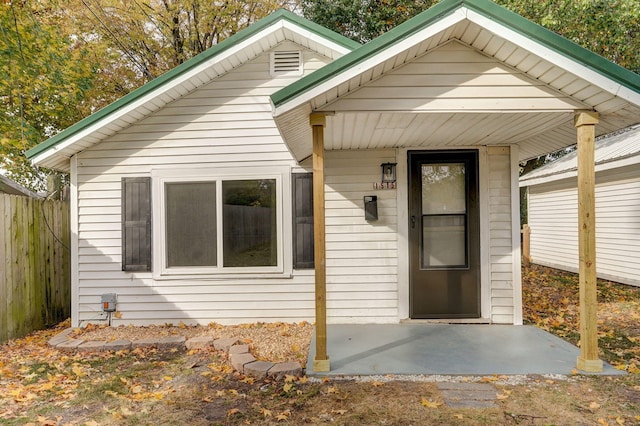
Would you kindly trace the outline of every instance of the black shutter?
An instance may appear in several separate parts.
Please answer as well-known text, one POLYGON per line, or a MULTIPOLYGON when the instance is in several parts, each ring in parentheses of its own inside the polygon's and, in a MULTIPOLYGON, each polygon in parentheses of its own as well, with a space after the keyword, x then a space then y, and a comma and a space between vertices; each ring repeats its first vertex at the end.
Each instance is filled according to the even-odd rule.
POLYGON ((294 269, 305 269, 314 268, 314 239, 313 216, 313 173, 295 173, 292 175, 293 197, 293 265, 294 269))
POLYGON ((151 177, 136 177, 134 178, 122 178, 122 271, 151 271, 151 177))

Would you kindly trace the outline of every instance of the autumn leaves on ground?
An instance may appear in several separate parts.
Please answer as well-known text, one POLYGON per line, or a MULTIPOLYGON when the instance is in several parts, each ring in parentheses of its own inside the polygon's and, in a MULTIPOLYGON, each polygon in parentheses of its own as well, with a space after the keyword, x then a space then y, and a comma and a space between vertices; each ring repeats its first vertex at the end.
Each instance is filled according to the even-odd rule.
MULTIPOLYGON (((183 351, 136 350, 116 353, 86 354, 67 353, 49 348, 45 341, 67 326, 63 323, 55 329, 37 333, 0 345, 0 423, 11 425, 142 425, 281 424, 396 425, 419 424, 442 425, 528 425, 567 424, 640 425, 640 289, 599 281, 599 333, 602 358, 630 374, 617 377, 596 377, 592 376, 507 378, 497 376, 453 379, 491 383, 496 388, 496 407, 482 409, 446 407, 434 381, 399 381, 389 377, 365 381, 339 380, 323 381, 310 378, 287 377, 281 380, 257 380, 233 373, 223 354, 211 350, 183 351)), ((535 266, 523 270, 525 319, 576 344, 578 312, 576 275, 535 266)), ((286 333, 286 324, 272 329, 275 334, 286 333)))

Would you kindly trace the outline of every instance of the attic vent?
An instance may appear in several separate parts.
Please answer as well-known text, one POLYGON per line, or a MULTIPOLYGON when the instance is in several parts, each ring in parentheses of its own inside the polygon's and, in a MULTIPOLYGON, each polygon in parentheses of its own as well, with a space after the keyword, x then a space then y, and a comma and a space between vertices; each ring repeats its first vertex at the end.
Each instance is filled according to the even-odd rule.
POLYGON ((302 56, 302 51, 273 51, 271 54, 271 74, 273 77, 282 76, 293 76, 302 75, 303 71, 302 56))

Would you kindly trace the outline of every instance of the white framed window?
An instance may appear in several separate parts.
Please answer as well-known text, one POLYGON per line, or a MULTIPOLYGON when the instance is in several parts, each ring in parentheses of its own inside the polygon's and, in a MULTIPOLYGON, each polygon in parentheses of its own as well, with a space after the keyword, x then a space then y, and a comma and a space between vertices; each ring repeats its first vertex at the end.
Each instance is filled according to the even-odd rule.
POLYGON ((286 273, 290 267, 286 261, 285 245, 290 243, 290 230, 285 230, 284 223, 285 204, 290 205, 290 200, 284 200, 283 193, 290 184, 288 169, 280 168, 252 168, 242 171, 235 169, 220 169, 213 171, 209 169, 182 170, 168 169, 155 170, 152 174, 153 184, 154 223, 158 225, 154 229, 154 276, 158 278, 183 277, 210 277, 253 274, 257 275, 286 273))

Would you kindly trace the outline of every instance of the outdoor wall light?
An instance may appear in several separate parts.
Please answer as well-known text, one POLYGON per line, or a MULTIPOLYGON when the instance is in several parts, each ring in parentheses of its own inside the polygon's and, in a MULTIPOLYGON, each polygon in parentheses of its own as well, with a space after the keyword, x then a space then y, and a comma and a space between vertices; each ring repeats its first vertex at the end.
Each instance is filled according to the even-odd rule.
POLYGON ((381 163, 382 171, 382 183, 395 183, 396 181, 396 164, 398 163, 383 163, 382 165, 381 163))

